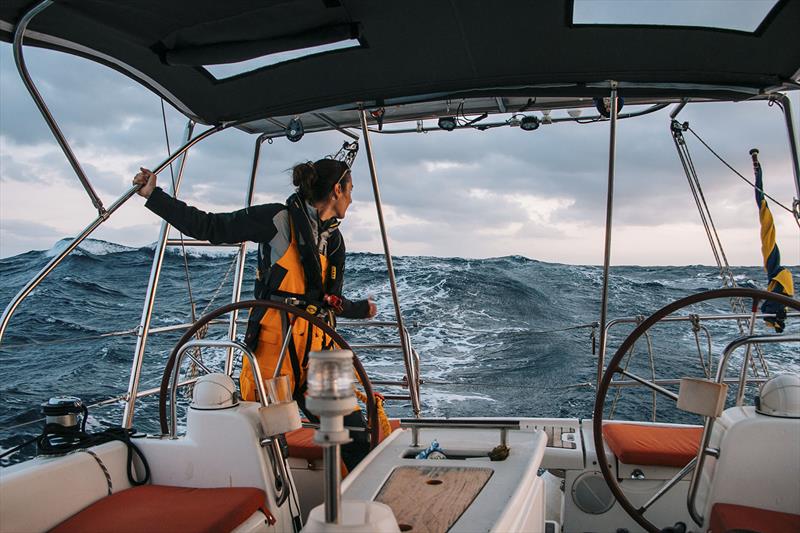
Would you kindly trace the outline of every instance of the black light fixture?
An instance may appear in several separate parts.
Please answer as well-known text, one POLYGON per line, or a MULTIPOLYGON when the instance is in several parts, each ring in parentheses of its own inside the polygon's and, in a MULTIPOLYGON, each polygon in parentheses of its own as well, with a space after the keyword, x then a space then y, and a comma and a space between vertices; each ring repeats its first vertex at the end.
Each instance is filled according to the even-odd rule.
POLYGON ((535 116, 524 116, 520 121, 519 125, 522 130, 527 131, 532 131, 538 129, 540 123, 539 119, 535 116))
POLYGON ((285 133, 288 140, 292 142, 297 142, 303 137, 304 133, 304 129, 302 123, 298 117, 296 117, 291 120, 286 128, 285 133))
POLYGON ((453 131, 457 125, 456 118, 452 116, 445 116, 439 118, 438 123, 438 127, 443 130, 448 131, 453 131))
MULTIPOLYGON (((610 118, 610 109, 611 103, 609 97, 600 98, 596 97, 592 99, 597 110, 603 118, 610 118)), ((618 101, 617 112, 621 110, 624 105, 624 100, 622 97, 618 97, 618 101)))

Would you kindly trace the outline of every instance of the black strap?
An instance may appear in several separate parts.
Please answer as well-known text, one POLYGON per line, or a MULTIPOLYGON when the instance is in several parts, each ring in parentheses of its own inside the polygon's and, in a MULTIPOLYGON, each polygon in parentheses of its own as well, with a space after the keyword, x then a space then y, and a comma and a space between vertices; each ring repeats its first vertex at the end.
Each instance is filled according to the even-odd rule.
POLYGON ((313 300, 321 300, 324 293, 324 288, 322 284, 323 275, 321 267, 317 245, 313 238, 310 225, 303 201, 296 194, 291 196, 287 202, 287 206, 290 216, 290 223, 297 234, 297 243, 305 278, 306 290, 306 296, 313 300))

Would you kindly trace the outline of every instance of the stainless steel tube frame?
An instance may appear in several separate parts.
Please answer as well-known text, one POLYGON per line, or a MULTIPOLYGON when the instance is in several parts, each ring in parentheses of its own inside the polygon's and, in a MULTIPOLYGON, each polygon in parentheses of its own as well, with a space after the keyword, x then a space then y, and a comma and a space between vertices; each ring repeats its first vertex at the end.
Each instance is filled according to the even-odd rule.
MULTIPOLYGON (((178 352, 170 386, 170 439, 177 439, 177 393, 181 363, 184 355, 189 349, 197 347, 228 348, 241 351, 248 359, 254 374, 256 389, 261 406, 269 406, 269 399, 265 389, 261 372, 254 355, 246 345, 238 341, 232 340, 220 340, 194 339, 184 344, 178 352)), ((271 456, 273 467, 277 468, 274 490, 276 505, 280 506, 288 499, 289 491, 289 477, 278 438, 270 438, 266 443, 268 452, 271 456)))
POLYGON ((13 47, 13 53, 18 72, 23 82, 72 167, 101 217, 106 211, 100 199, 94 190, 86 175, 63 134, 33 82, 26 67, 22 49, 22 43, 27 26, 34 17, 43 11, 53 3, 51 0, 45 0, 36 5, 25 14, 15 28, 13 47))
MULTIPOLYGON (((167 243, 170 226, 166 221, 162 221, 158 238, 156 242, 142 313, 137 331, 137 338, 129 381, 128 392, 128 397, 123 414, 122 426, 128 428, 132 427, 136 400, 144 353, 150 328, 150 323, 162 265, 167 243)), ((182 180, 186 157, 186 151, 184 151, 178 164, 177 175, 172 182, 171 195, 177 196, 182 180)), ((184 146, 189 140, 193 132, 195 123, 190 120, 186 125, 184 137, 184 146)))
MULTIPOLYGON (((727 320, 750 319, 753 314, 733 314, 729 315, 706 315, 697 317, 702 321, 716 321, 727 320)), ((611 328, 619 324, 628 323, 638 323, 639 319, 632 317, 626 317, 611 320, 605 325, 606 337, 611 328)), ((686 316, 668 316, 661 319, 660 322, 690 321, 692 317, 686 316)), ((604 344, 600 346, 599 355, 599 360, 598 364, 601 368, 605 367, 605 358, 607 346, 604 344)), ((761 313, 756 315, 756 319, 766 318, 776 316, 773 314, 765 314, 761 313)), ((800 313, 794 312, 789 312, 786 317, 800 317, 800 313)))
MULTIPOLYGON (((752 344, 747 344, 742 366, 740 373, 736 398, 735 405, 739 406, 743 405, 745 391, 745 387, 747 382, 747 373, 748 367, 751 361, 752 353, 752 344)), ((750 336, 754 335, 754 331, 758 310, 757 308, 753 310, 750 320, 747 335, 750 336)), ((754 367, 754 377, 757 377, 757 374, 754 367)))
MULTIPOLYGON (((615 166, 616 131, 618 108, 618 102, 617 83, 612 80, 610 98, 610 120, 607 195, 603 275, 600 317, 600 353, 604 354, 607 340, 606 328, 608 297, 608 281, 610 265, 612 220, 614 184, 615 166)), ((601 382, 604 369, 603 364, 603 358, 598 358, 597 379, 597 386, 601 382)))
POLYGON ((419 431, 422 429, 477 429, 490 430, 495 429, 500 430, 500 445, 506 445, 506 435, 508 430, 520 430, 520 422, 517 420, 498 420, 450 419, 444 419, 438 418, 430 419, 418 418, 416 419, 401 419, 400 424, 401 428, 410 428, 412 431, 411 447, 419 447, 419 431))
MULTIPOLYGON (((140 187, 134 186, 127 191, 110 206, 103 214, 99 216, 88 226, 58 255, 51 260, 14 298, 5 309, 0 320, 0 345, 10 319, 18 306, 58 264, 101 224, 111 216, 115 211, 135 194, 140 187)), ((229 126, 227 125, 211 128, 188 143, 159 165, 154 172, 158 174, 172 162, 197 142, 210 135, 229 126)))
POLYGON ((254 373, 256 388, 260 404, 263 406, 269 405, 269 400, 264 387, 264 384, 260 369, 256 363, 256 358, 248 347, 240 341, 224 340, 194 339, 182 345, 178 352, 170 386, 170 438, 177 438, 177 417, 176 413, 177 387, 182 360, 185 353, 188 349, 197 347, 216 348, 230 348, 241 351, 244 356, 248 358, 254 373))
POLYGON ((793 172, 797 198, 800 201, 800 156, 798 150, 797 138, 793 121, 793 116, 791 112, 791 102, 789 97, 785 94, 780 94, 779 99, 783 109, 785 119, 791 154, 791 161, 793 172))
POLYGON ((341 458, 341 452, 339 444, 335 445, 323 447, 324 483, 325 519, 326 523, 337 524, 341 513, 341 500, 340 496, 341 474, 340 468, 341 458))
POLYGON ((11 317, 19 305, 39 284, 53 269, 57 266, 87 237, 125 202, 132 196, 136 189, 133 189, 122 196, 92 222, 60 253, 48 262, 36 275, 36 276, 23 287, 6 307, 0 319, 0 345, 11 317))
POLYGON ((382 209, 382 205, 373 155, 365 110, 361 109, 360 117, 363 137, 365 145, 372 183, 375 202, 389 278, 399 335, 404 358, 405 369, 408 381, 413 413, 418 417, 420 413, 420 406, 419 393, 416 381, 411 351, 408 340, 404 333, 405 329, 399 301, 393 264, 382 209))
MULTIPOLYGON (((694 471, 687 496, 687 505, 690 515, 698 526, 702 526, 705 518, 700 515, 695 506, 699 481, 704 467, 705 457, 710 454, 715 452, 709 448, 710 441, 716 417, 706 417, 701 442, 696 460, 697 466, 694 471)), ((723 383, 730 357, 736 349, 753 344, 767 344, 787 342, 800 342, 800 336, 764 335, 750 335, 736 339, 727 345, 723 353, 717 372, 715 380, 716 383, 723 383)))
MULTIPOLYGON (((240 301, 247 250, 247 242, 243 242, 239 246, 234 280, 233 284, 231 301, 236 302, 240 301)), ((245 207, 249 208, 252 204, 254 193, 256 179, 260 158, 261 146, 266 138, 264 135, 260 135, 255 142, 253 159, 246 197, 245 198, 245 207)), ((228 337, 232 340, 236 339, 239 310, 234 310, 231 314, 229 320, 229 330, 228 337)), ((233 358, 234 350, 230 349, 227 355, 225 367, 225 373, 230 374, 233 367, 233 358)))

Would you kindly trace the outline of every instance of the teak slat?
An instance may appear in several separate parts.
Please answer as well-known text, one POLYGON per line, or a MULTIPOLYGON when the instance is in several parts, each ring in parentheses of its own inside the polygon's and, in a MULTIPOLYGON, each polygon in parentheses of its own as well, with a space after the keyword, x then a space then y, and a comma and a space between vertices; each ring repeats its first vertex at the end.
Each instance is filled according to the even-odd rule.
POLYGON ((394 470, 374 499, 391 507, 403 531, 439 533, 447 531, 459 518, 477 496, 492 475, 494 470, 487 468, 422 466, 401 466, 394 470))

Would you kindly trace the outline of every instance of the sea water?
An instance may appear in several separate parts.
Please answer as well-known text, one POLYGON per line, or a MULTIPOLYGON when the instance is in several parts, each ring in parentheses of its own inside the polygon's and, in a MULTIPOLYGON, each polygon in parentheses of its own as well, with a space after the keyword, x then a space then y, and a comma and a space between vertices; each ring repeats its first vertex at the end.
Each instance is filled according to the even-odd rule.
MULTIPOLYGON (((599 332, 590 325, 599 320, 602 267, 546 263, 518 256, 485 259, 394 257, 401 311, 420 359, 422 414, 426 416, 492 416, 591 417, 596 391, 599 332)), ((153 247, 134 248, 89 239, 69 257, 18 307, 0 346, 0 448, 7 449, 42 431, 41 403, 54 396, 79 396, 87 405, 123 395, 127 390, 144 296, 153 259, 153 247), (101 337, 108 332, 128 332, 119 336, 101 337)), ((177 247, 166 253, 153 313, 152 328, 191 322, 190 288, 196 317, 231 300, 235 255, 190 250, 186 258, 177 247)), ((704 377, 700 354, 707 359, 710 339, 714 367, 726 345, 740 334, 735 322, 705 322, 697 338, 689 321, 656 327, 650 336, 639 340, 627 364, 630 371, 646 378, 704 377)), ((723 286, 717 268, 697 265, 655 267, 613 266, 609 282, 609 319, 646 316, 680 297, 723 286)), ((345 295, 352 300, 374 296, 379 310, 376 320, 395 321, 395 314, 383 255, 353 253, 348 255, 345 276, 345 295)), ((613 416, 625 419, 699 422, 698 418, 676 411, 673 401, 659 395, 654 411, 651 391, 627 388, 620 393, 613 416)), ((64 240, 48 251, 34 251, 0 260, 0 303, 5 307, 21 287, 67 244, 64 240)), ((148 337, 139 390, 158 388, 166 359, 183 330, 148 337)), ((405 372, 400 349, 357 349, 372 380, 401 380, 405 372)), ((800 372, 800 347, 796 344, 764 346, 764 356, 771 372, 800 372)), ((399 344, 396 329, 340 326, 339 330, 351 344, 399 344)), ((157 397, 139 399, 134 422, 137 431, 158 432, 157 397)), ((121 422, 123 403, 114 401, 108 406, 90 408, 89 429, 121 422)), ((737 283, 746 287, 765 287, 765 274, 760 267, 734 267, 737 283)), ((611 328, 606 363, 635 324, 626 323, 611 328)), ((682 313, 715 314, 730 312, 729 300, 718 300, 686 310, 682 313)), ((256 253, 249 252, 241 298, 251 299, 256 253)), ((389 416, 411 416, 409 400, 392 400, 386 402, 389 416)), ((205 349, 202 354, 205 365, 221 369, 226 354, 205 349)), ((208 338, 221 338, 228 333, 225 325, 210 329, 208 338)), ((386 394, 408 394, 402 387, 375 387, 386 394)), ((800 319, 790 320, 785 335, 800 332, 800 319)), ((742 355, 732 357, 731 377, 741 368, 742 355)), ((607 416, 616 393, 612 391, 607 402, 607 416)), ((767 331, 760 322, 756 331, 767 331)))

